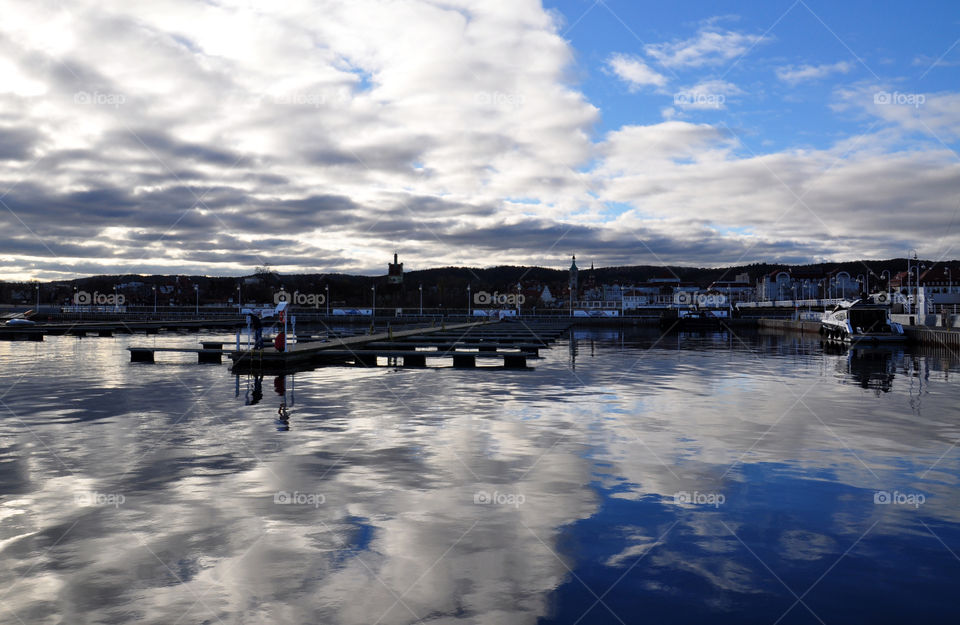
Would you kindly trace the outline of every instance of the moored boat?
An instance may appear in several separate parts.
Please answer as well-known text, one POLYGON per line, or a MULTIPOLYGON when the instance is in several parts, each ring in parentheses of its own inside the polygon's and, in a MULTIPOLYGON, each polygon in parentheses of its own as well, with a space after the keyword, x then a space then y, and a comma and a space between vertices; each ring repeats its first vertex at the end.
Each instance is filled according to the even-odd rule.
POLYGON ((670 328, 680 331, 709 331, 722 329, 725 318, 725 311, 718 311, 702 309, 679 309, 671 314, 665 313, 661 315, 660 326, 665 329, 670 328))
POLYGON ((820 334, 828 339, 853 343, 865 342, 870 343, 895 342, 907 340, 901 324, 891 321, 888 307, 864 302, 858 299, 853 301, 842 301, 832 310, 824 312, 821 321, 820 334))

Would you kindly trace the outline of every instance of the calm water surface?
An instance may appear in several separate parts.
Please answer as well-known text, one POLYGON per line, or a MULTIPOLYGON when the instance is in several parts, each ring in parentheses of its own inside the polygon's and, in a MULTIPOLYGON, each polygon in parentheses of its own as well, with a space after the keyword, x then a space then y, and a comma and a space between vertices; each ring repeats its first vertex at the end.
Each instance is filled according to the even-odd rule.
POLYGON ((815 339, 758 335, 711 336, 581 331, 544 352, 532 371, 326 368, 277 379, 230 376, 227 365, 197 365, 193 356, 159 353, 157 365, 130 364, 125 348, 132 344, 196 346, 197 334, 104 338, 51 337, 44 343, 0 343, 0 623, 326 623, 349 624, 455 623, 956 623, 960 571, 960 499, 958 495, 960 362, 948 352, 903 349, 826 353, 815 339))

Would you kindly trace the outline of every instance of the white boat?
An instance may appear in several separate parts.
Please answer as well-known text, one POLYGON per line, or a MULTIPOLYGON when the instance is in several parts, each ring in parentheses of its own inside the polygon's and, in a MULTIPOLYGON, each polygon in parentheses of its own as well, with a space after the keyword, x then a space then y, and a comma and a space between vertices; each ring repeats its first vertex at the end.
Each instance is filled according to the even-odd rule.
POLYGON ((872 343, 905 341, 907 338, 901 325, 891 320, 888 307, 864 302, 858 299, 853 301, 841 301, 831 310, 824 312, 821 321, 820 334, 827 339, 853 343, 872 343))

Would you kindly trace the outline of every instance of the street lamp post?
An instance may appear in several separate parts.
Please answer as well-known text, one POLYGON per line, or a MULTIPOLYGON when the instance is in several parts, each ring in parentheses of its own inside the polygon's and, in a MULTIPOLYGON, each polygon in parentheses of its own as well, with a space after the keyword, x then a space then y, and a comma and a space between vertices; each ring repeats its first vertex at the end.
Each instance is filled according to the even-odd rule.
POLYGON ((521 285, 519 281, 517 284, 517 298, 516 302, 517 312, 518 317, 520 316, 521 308, 521 285))
MULTIPOLYGON (((864 288, 866 280, 864 274, 858 274, 857 276, 857 280, 861 294, 864 292, 864 288)), ((869 291, 867 291, 867 294, 869 294, 869 291)))
POLYGON ((879 281, 884 281, 884 277, 886 274, 886 279, 884 283, 886 291, 888 295, 888 302, 892 303, 892 298, 889 297, 890 289, 890 270, 882 270, 879 276, 879 281))
POLYGON ((154 303, 153 306, 153 311, 154 317, 157 313, 157 290, 156 285, 153 285, 152 287, 154 303))
POLYGON ((238 299, 237 298, 238 306, 238 314, 242 312, 242 292, 241 288, 242 288, 240 284, 239 283, 237 287, 238 299))
POLYGON ((199 288, 198 284, 194 284, 193 287, 195 291, 196 298, 195 313, 198 319, 199 317, 199 288))
POLYGON ((467 309, 467 313, 468 317, 472 314, 471 307, 471 286, 469 283, 467 286, 467 302, 468 304, 467 309))
POLYGON ((117 286, 113 284, 113 291, 114 299, 113 297, 114 305, 114 311, 116 314, 119 310, 119 303, 118 299, 117 286))
POLYGON ((375 285, 371 285, 372 297, 372 315, 373 319, 375 319, 376 313, 375 314, 376 304, 376 298, 375 285))
POLYGON ((914 287, 916 294, 917 303, 919 304, 919 285, 921 274, 921 270, 925 270, 925 265, 915 262, 913 268, 916 274, 915 278, 914 287))
POLYGON ((325 294, 326 310, 326 314, 329 318, 330 310, 329 289, 329 285, 325 285, 325 294))
POLYGON ((82 321, 82 306, 79 305, 78 298, 78 287, 74 285, 74 296, 73 301, 75 306, 76 306, 79 313, 79 317, 82 321))
POLYGON ((422 283, 420 283, 418 288, 419 292, 419 313, 422 318, 423 315, 423 290, 422 283))
POLYGON ((39 314, 40 310, 40 286, 38 282, 35 286, 36 292, 36 304, 37 314, 39 314))
MULTIPOLYGON (((908 253, 907 262, 907 309, 907 314, 912 314, 911 286, 912 273, 910 253, 908 253)), ((916 260, 917 256, 916 250, 912 249, 913 259, 916 260)))

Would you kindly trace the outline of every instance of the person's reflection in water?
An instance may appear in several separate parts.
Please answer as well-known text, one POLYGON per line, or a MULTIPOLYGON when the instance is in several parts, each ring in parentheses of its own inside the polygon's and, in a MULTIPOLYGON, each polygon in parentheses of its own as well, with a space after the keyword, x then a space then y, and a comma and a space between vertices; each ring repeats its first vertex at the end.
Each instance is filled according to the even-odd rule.
POLYGON ((289 431, 289 414, 287 409, 286 394, 286 376, 276 376, 274 380, 274 389, 277 395, 281 396, 282 400, 277 412, 278 416, 276 423, 278 431, 289 431))
POLYGON ((289 422, 289 413, 286 406, 286 402, 283 402, 278 409, 277 428, 278 431, 290 431, 289 422))
POLYGON ((254 386, 252 394, 252 398, 247 405, 254 405, 258 403, 262 400, 263 396, 263 387, 262 389, 263 375, 259 375, 254 377, 254 386))

